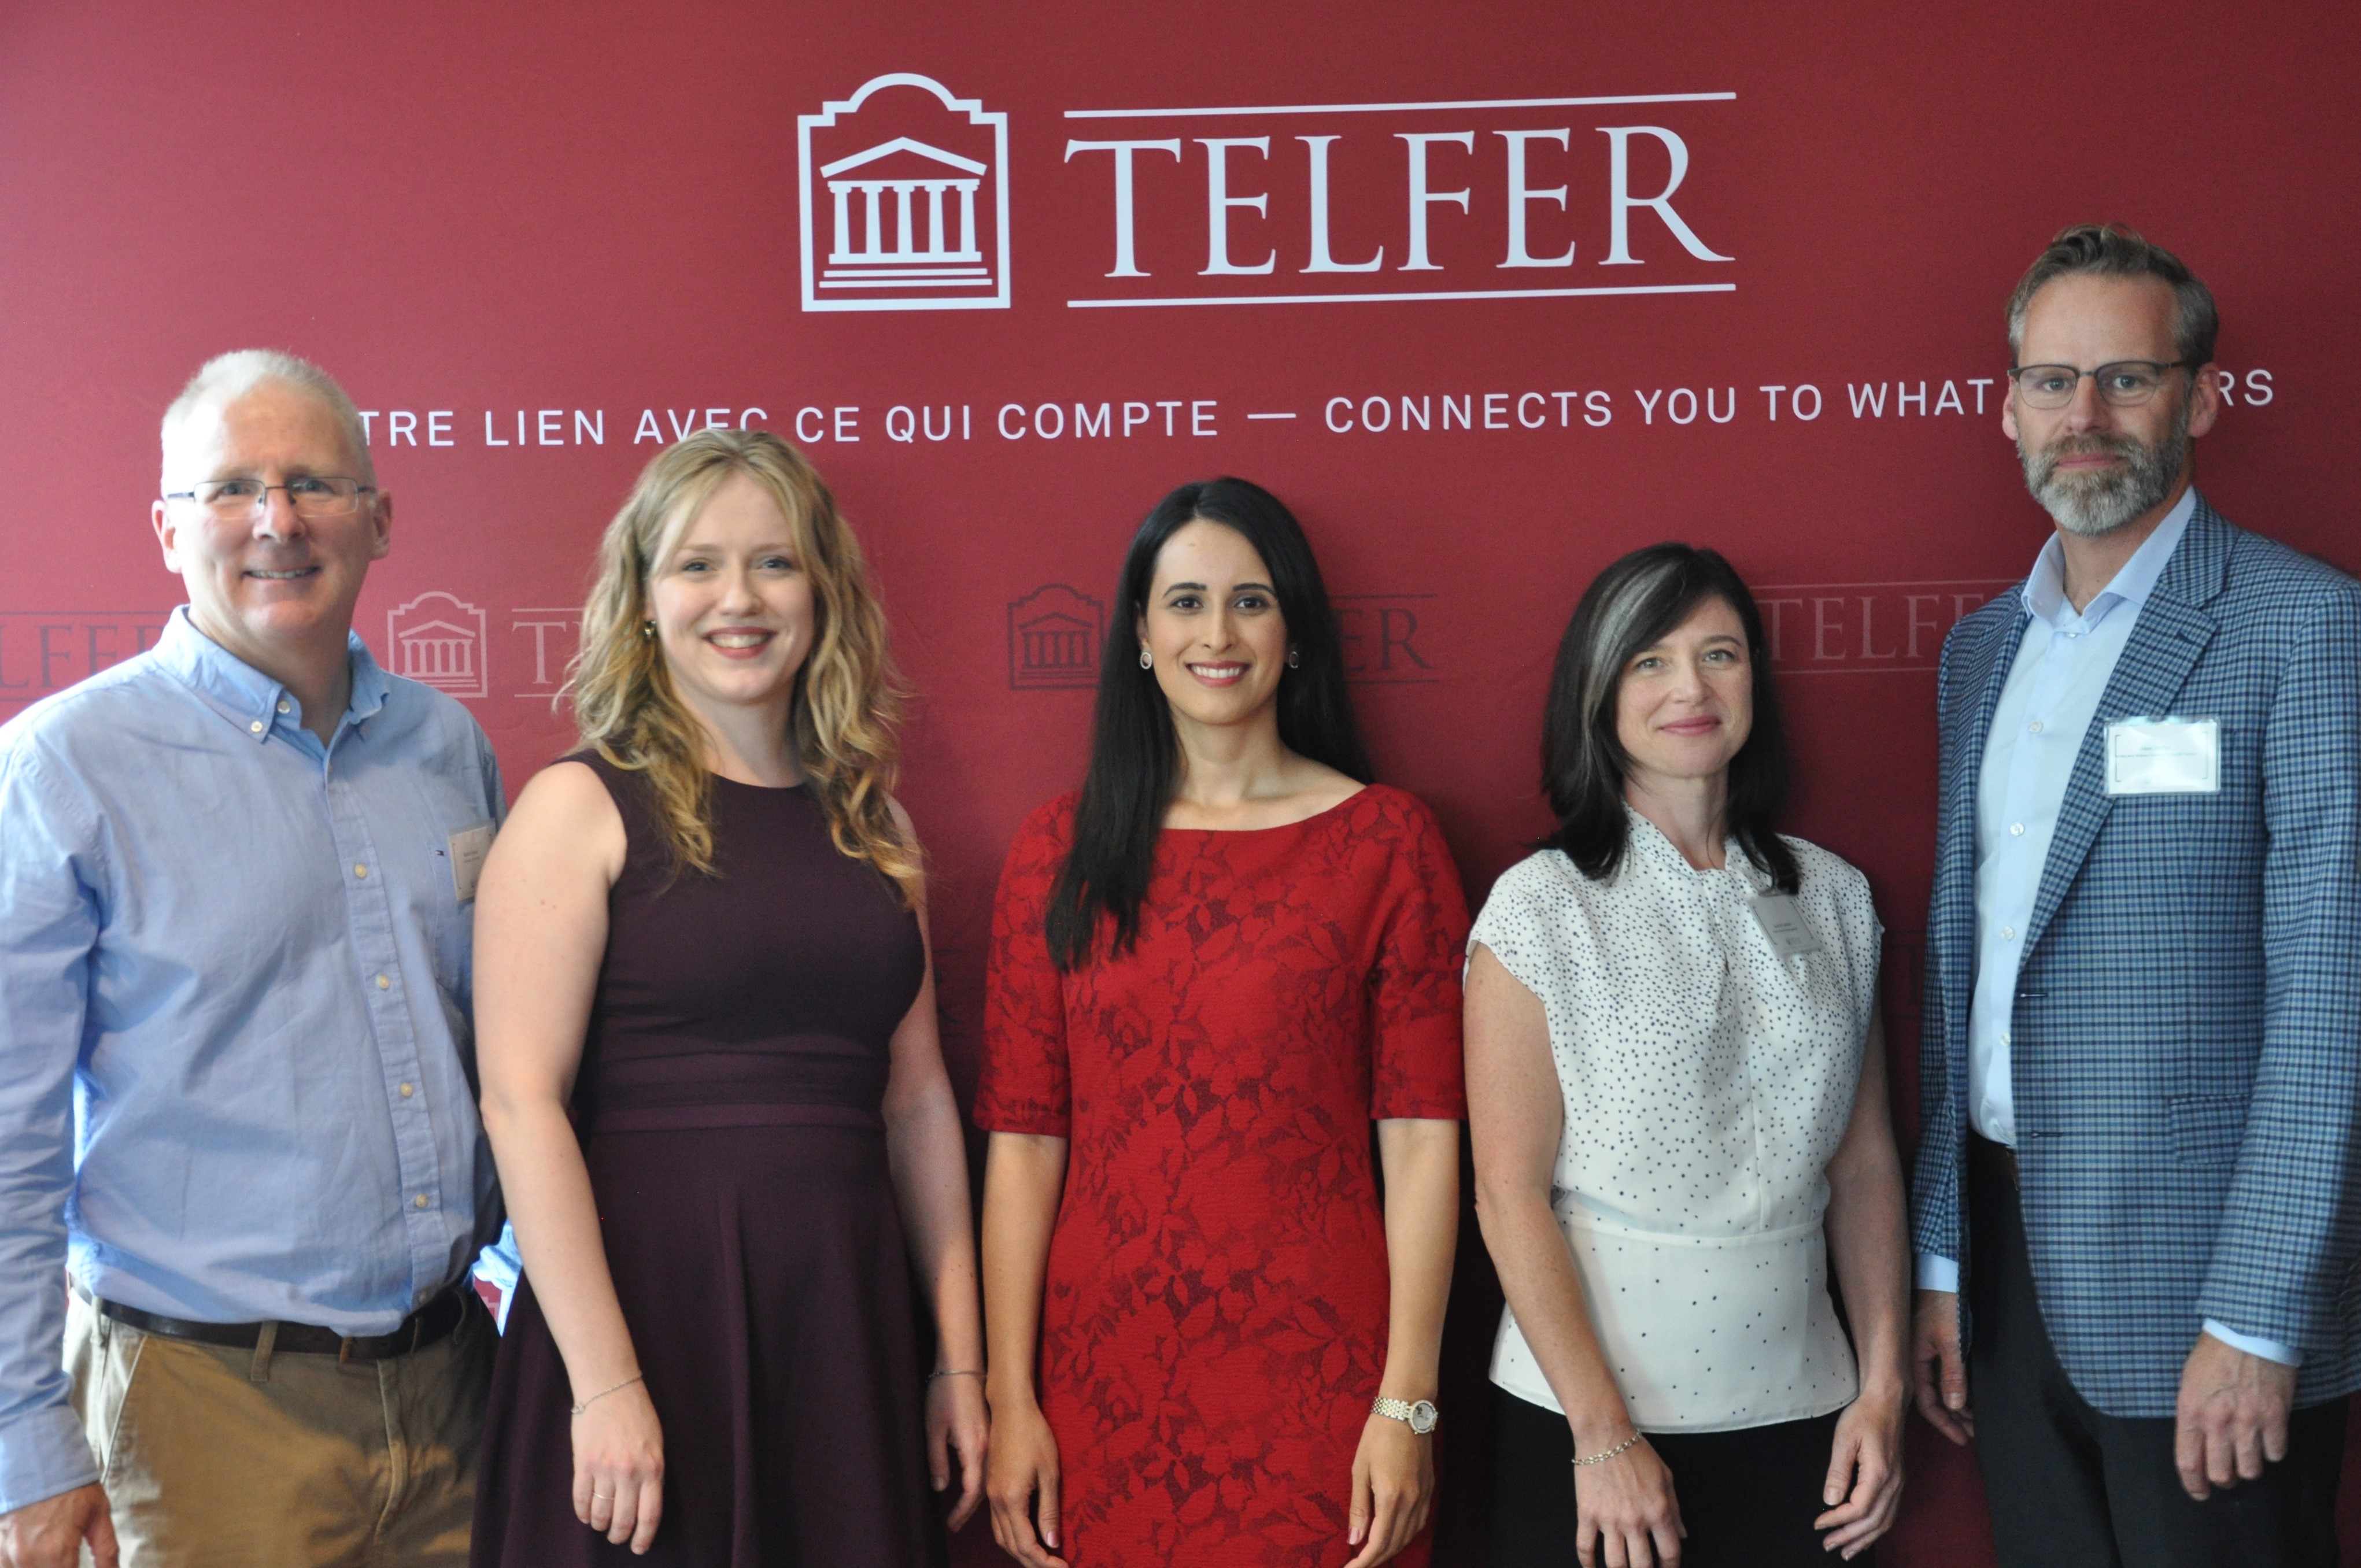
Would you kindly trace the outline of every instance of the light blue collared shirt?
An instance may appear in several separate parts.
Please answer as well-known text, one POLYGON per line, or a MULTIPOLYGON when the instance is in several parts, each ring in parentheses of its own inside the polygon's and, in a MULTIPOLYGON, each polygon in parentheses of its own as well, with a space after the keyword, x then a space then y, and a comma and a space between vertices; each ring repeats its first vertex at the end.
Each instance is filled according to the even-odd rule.
POLYGON ((386 675, 354 636, 350 705, 327 745, 305 729, 295 696, 198 632, 181 609, 153 649, 29 708, 0 729, 0 1511, 97 1479, 61 1365, 65 1268, 95 1295, 182 1320, 302 1321, 356 1334, 385 1332, 461 1274, 498 1213, 492 1166, 476 1112, 469 1011, 472 913, 453 878, 452 836, 499 823, 505 803, 490 743, 459 704, 418 684, 386 675))
MULTIPOLYGON (((2045 544, 2021 593, 2030 617, 1995 710, 1978 779, 1975 891, 1977 967, 1969 1025, 1968 1108, 1971 1127, 1993 1142, 2015 1146, 2010 1034, 2023 932, 2030 918, 2070 776, 2097 707, 2143 608, 2194 513, 2197 493, 2190 488, 2099 594, 2079 613, 2066 597, 2061 543, 2054 534, 2045 544)), ((2236 1348, 2293 1365, 2301 1358, 2295 1350, 2205 1320, 2203 1330, 2236 1348)), ((1916 1268, 1920 1288, 1954 1290, 1959 1278, 1956 1260, 1922 1253, 1916 1268)))

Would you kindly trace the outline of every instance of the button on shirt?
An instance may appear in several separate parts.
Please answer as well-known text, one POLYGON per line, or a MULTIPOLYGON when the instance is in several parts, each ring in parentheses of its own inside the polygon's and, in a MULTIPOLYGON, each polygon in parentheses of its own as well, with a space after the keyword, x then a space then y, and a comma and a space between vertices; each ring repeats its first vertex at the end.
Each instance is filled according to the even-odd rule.
MULTIPOLYGON (((2070 777, 2098 707, 2142 608, 2195 512, 2196 492, 2191 488, 2090 604, 2078 613, 2066 596, 2062 546, 2054 535, 2044 546, 2021 593, 2029 618, 1993 716, 1977 782, 1975 893, 1978 967, 1970 1014, 1967 1098, 1971 1125, 1984 1137, 2014 1147, 2017 1140, 2011 1075, 2014 1002, 2026 930, 2070 777)), ((2207 1321, 2206 1331, 2240 1349, 2292 1364, 2294 1352, 2207 1321)), ((1957 1289, 1956 1260, 1922 1254, 1917 1273, 1922 1288, 1957 1289)))
POLYGON ((28 709, 0 729, 0 1511, 97 1479, 60 1365, 64 1266, 94 1295, 186 1321, 306 1322, 357 1335, 386 1332, 463 1271, 496 1212, 491 1165, 476 1114, 468 1014, 472 905, 457 899, 451 836, 498 823, 504 802, 489 742, 457 702, 381 671, 354 636, 350 705, 328 744, 305 730, 295 696, 199 633, 181 609, 152 650, 28 709))

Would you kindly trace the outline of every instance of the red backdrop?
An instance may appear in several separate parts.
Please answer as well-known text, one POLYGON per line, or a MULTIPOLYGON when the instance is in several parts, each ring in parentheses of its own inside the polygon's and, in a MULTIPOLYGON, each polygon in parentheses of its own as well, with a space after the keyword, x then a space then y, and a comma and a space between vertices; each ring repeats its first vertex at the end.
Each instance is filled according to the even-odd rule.
MULTIPOLYGON (((1930 861, 1933 658, 1949 621, 2025 570, 2045 531, 1996 427, 2001 304, 2022 267, 2063 222, 2123 218, 2180 250, 2220 294, 2231 408, 2202 451, 2207 491, 2235 520, 2349 563, 2332 460, 2357 340, 2350 298, 2360 35, 2334 7, 2185 4, 1779 7, 1205 4, 1180 6, 861 5, 165 6, 16 2, 0 14, 0 717, 137 649, 180 596, 145 530, 160 407, 198 362, 233 345, 285 345, 329 366, 368 411, 381 477, 399 500, 394 548, 363 597, 358 626, 383 662, 460 694, 498 742, 512 787, 569 742, 554 706, 594 538, 648 455, 694 423, 754 422, 800 439, 871 550, 917 698, 904 793, 936 858, 935 921, 954 1076, 972 1087, 988 898, 1013 824, 1077 778, 1115 566, 1135 521, 1174 482, 1229 471, 1271 486, 1300 511, 1342 601, 1378 766, 1440 810, 1474 898, 1544 822, 1534 785, 1537 711, 1553 645, 1580 587, 1614 554, 1665 536, 1719 546, 1764 591, 1803 766, 1795 827, 1869 871, 1890 933, 1889 1008, 1904 1126, 1916 1123, 1912 973, 1930 861)), ((1469 1226, 1451 1327, 1444 1561, 1470 1562, 1479 1535, 1481 1376, 1499 1297, 1469 1226)), ((1895 1563, 1987 1560, 1974 1469, 1920 1433, 1895 1563)))

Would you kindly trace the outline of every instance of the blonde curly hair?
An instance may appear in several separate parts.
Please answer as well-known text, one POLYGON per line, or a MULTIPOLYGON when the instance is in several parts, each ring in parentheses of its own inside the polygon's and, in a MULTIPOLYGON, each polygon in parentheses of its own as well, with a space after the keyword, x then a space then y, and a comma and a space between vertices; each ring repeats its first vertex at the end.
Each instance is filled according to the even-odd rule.
POLYGON ((795 449, 768 432, 709 429, 695 433, 653 457, 603 536, 577 655, 566 685, 584 747, 647 779, 678 868, 710 875, 715 871, 710 789, 702 727, 676 696, 660 642, 645 635, 651 578, 717 488, 741 474, 766 489, 789 522, 798 560, 813 588, 815 641, 796 675, 789 723, 799 766, 825 813, 836 848, 893 879, 908 903, 922 872, 920 849, 895 819, 889 794, 899 759, 895 732, 904 692, 889 654, 884 617, 868 585, 862 551, 820 477, 795 449))

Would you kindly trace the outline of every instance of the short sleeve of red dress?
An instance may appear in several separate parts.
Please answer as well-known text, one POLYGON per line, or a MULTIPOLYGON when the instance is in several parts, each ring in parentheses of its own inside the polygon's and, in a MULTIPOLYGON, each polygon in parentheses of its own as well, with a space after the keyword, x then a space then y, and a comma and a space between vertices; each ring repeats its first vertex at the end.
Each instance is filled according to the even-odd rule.
POLYGON ((972 1119, 984 1131, 1071 1137, 1071 1093, 1062 979, 1051 960, 1042 925, 1050 892, 1068 849, 1075 796, 1068 795, 1037 809, 1024 821, 1012 843, 995 898, 988 960, 983 1053, 972 1119))
POLYGON ((1466 1116, 1462 1047, 1462 963, 1469 920, 1461 880, 1432 811, 1422 802, 1400 791, 1386 792, 1398 808, 1385 814, 1396 834, 1384 903, 1388 910, 1373 974, 1372 1118, 1460 1119, 1466 1116))

